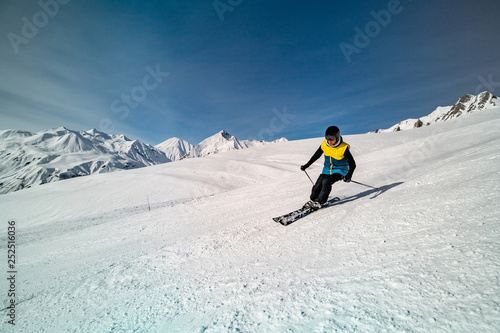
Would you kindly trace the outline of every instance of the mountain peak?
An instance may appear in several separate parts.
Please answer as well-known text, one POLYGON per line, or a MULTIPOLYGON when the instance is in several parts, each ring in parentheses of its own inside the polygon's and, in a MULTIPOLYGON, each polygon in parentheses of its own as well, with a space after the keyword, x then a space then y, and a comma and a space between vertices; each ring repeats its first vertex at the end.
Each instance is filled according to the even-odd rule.
POLYGON ((173 137, 159 144, 154 146, 157 149, 161 151, 166 154, 166 155, 170 160, 175 161, 180 159, 188 153, 194 146, 188 142, 176 137, 173 137))
POLYGON ((500 106, 500 102, 496 96, 485 90, 476 96, 475 95, 467 94, 459 98, 457 102, 451 106, 443 107, 439 107, 428 115, 417 119, 409 119, 402 121, 386 130, 377 129, 374 133, 393 132, 426 126, 430 125, 437 122, 449 120, 471 112, 483 110, 498 107, 500 106))
POLYGON ((60 127, 53 128, 46 131, 53 131, 57 132, 62 131, 70 131, 69 129, 63 126, 58 126, 60 127))
POLYGON ((86 131, 85 132, 92 135, 101 135, 105 134, 105 133, 98 130, 94 128, 93 129, 86 131))
POLYGON ((232 137, 227 131, 223 130, 222 130, 217 134, 219 134, 224 137, 224 138, 229 139, 232 137))

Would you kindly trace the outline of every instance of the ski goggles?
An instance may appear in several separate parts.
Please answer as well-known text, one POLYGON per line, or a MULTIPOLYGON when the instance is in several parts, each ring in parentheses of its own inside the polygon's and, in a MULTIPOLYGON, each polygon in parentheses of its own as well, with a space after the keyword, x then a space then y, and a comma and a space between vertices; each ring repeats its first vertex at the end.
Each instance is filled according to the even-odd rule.
POLYGON ((336 141, 337 140, 337 136, 336 136, 329 135, 325 136, 326 140, 336 141))

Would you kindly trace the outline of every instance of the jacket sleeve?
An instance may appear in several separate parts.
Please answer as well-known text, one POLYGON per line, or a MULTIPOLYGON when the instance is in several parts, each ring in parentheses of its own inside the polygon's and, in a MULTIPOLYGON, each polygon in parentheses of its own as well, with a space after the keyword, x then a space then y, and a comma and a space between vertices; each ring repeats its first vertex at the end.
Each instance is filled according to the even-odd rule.
POLYGON ((350 152, 349 148, 347 148, 344 154, 345 158, 346 158, 349 165, 349 170, 348 175, 351 177, 356 167, 356 164, 354 159, 351 153, 350 152))
POLYGON ((314 163, 316 161, 322 156, 323 152, 320 145, 320 147, 318 149, 311 158, 305 165, 307 167, 308 167, 314 163))

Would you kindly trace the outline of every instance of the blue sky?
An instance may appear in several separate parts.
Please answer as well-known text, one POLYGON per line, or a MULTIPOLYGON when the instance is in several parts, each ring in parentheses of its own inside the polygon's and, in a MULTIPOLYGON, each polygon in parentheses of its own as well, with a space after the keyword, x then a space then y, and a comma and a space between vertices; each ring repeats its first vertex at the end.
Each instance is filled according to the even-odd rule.
POLYGON ((416 0, 350 1, 270 1, 250 0, 135 1, 3 0, 0 13, 0 129, 12 128, 35 131, 62 126, 76 130, 98 129, 155 144, 175 136, 195 144, 222 129, 242 139, 273 139, 283 137, 293 140, 322 136, 328 126, 337 125, 344 134, 357 134, 388 127, 407 118, 424 116, 439 106, 451 105, 462 95, 487 90, 498 95, 500 90, 499 1, 420 1, 416 0))

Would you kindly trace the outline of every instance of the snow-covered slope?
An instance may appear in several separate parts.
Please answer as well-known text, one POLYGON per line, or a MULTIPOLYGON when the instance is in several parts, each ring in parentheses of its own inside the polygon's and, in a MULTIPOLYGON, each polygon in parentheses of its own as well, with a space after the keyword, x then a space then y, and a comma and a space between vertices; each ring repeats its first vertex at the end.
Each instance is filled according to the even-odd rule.
POLYGON ((379 129, 374 133, 392 132, 416 128, 430 125, 437 122, 444 121, 458 117, 464 114, 487 109, 500 107, 500 102, 496 96, 488 92, 483 92, 476 96, 470 95, 462 96, 454 105, 445 107, 439 107, 429 115, 416 119, 409 119, 402 121, 388 129, 383 130, 379 129))
MULTIPOLYGON (((498 281, 500 244, 500 160, 500 109, 489 109, 412 131, 345 136, 358 165, 352 179, 382 188, 380 192, 352 183, 336 183, 331 194, 344 199, 335 206, 317 212, 288 227, 274 223, 271 218, 300 207, 308 198, 312 184, 298 167, 311 158, 322 138, 260 146, 207 156, 204 160, 191 159, 123 172, 90 175, 10 193, 0 198, 4 229, 0 237, 0 252, 7 254, 7 220, 15 219, 18 256, 16 262, 17 317, 15 330, 6 322, 8 279, 0 279, 0 290, 5 291, 0 332, 409 332, 500 332, 500 289, 498 281)), ((323 167, 318 160, 307 172, 316 178, 323 167)))
MULTIPOLYGON (((248 148, 269 143, 269 142, 254 140, 241 140, 231 135, 222 129, 221 131, 210 137, 204 140, 200 143, 193 147, 183 158, 203 157, 222 152, 226 152, 231 150, 235 150, 248 148)), ((273 143, 280 143, 288 141, 284 138, 273 141, 273 143)))
POLYGON ((60 127, 35 133, 16 130, 0 130, 0 194, 6 193, 37 185, 95 173, 100 173, 123 169, 135 168, 170 162, 164 153, 147 144, 143 143, 138 140, 131 140, 122 135, 111 135, 95 130, 79 132, 60 127))
POLYGON ((175 137, 174 137, 154 146, 161 151, 163 151, 170 160, 175 161, 180 159, 188 153, 194 146, 186 141, 175 137))

